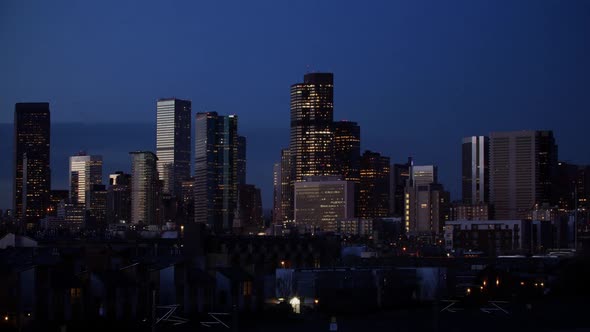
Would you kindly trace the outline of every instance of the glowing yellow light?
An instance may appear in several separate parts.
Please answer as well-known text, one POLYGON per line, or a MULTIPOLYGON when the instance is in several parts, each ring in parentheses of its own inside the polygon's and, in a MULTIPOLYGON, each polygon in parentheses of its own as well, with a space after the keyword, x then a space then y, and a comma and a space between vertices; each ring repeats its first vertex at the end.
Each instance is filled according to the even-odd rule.
POLYGON ((314 302, 315 304, 319 304, 319 300, 317 299, 315 299, 314 302))
POLYGON ((525 283, 521 281, 520 284, 522 286, 526 285, 525 284, 525 283))
POLYGON ((469 288, 467 288, 467 294, 470 294, 471 293, 471 289, 469 288))
POLYGON ((496 279, 496 286, 499 286, 500 281, 498 280, 500 279, 496 279))
POLYGON ((483 286, 486 286, 487 282, 487 281, 484 280, 483 282, 483 286))
POLYGON ((4 318, 5 321, 8 321, 9 319, 8 315, 7 317, 6 315, 4 318))

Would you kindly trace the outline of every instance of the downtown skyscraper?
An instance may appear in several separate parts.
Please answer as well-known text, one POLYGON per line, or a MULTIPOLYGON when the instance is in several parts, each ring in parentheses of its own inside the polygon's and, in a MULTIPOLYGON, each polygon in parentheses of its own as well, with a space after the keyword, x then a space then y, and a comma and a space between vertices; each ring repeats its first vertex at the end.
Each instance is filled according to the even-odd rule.
POLYGON ((333 100, 333 73, 309 73, 304 76, 304 82, 291 85, 291 102, 290 145, 292 164, 293 181, 299 182, 310 176, 336 175, 334 161, 333 100))
POLYGON ((468 205, 485 203, 489 203, 489 138, 485 136, 472 136, 463 138, 462 143, 462 199, 463 203, 468 205))
POLYGON ((135 152, 130 152, 132 159, 131 189, 131 222, 135 224, 140 223, 150 225, 154 225, 159 223, 159 200, 161 188, 157 168, 157 157, 153 152, 147 151, 139 151, 135 152))
POLYGON ((102 156, 94 155, 95 156, 87 155, 84 151, 75 156, 71 156, 69 160, 69 184, 70 196, 69 194, 70 203, 80 205, 89 208, 89 192, 93 185, 97 185, 102 184, 102 169, 103 163, 102 156))
POLYGON ((49 103, 17 103, 15 107, 14 120, 14 171, 13 196, 13 209, 17 219, 35 221, 45 216, 50 203, 51 176, 50 169, 50 114, 49 103))
POLYGON ((504 220, 526 218, 529 212, 536 207, 540 207, 544 204, 550 204, 553 198, 552 187, 557 167, 557 147, 552 131, 517 131, 515 132, 500 132, 492 133, 490 137, 490 201, 493 206, 495 219, 504 220))
POLYGON ((214 112, 196 113, 195 126, 195 173, 194 200, 195 222, 207 224, 215 233, 227 233, 232 231, 234 215, 236 208, 238 192, 238 118, 234 115, 222 116, 214 112))
POLYGON ((368 219, 383 217, 388 217, 390 212, 390 157, 382 156, 379 152, 365 151, 361 157, 360 166, 360 182, 357 209, 357 216, 361 218, 368 219))
POLYGON ((336 171, 341 173, 342 180, 351 181, 358 185, 360 178, 360 127, 356 122, 348 121, 338 121, 333 124, 334 134, 334 145, 335 167, 336 171))
POLYGON ((170 99, 161 99, 157 101, 157 125, 156 152, 158 159, 157 167, 160 178, 163 182, 161 191, 165 194, 179 197, 181 193, 182 181, 187 180, 190 176, 191 136, 191 101, 172 98, 170 99))

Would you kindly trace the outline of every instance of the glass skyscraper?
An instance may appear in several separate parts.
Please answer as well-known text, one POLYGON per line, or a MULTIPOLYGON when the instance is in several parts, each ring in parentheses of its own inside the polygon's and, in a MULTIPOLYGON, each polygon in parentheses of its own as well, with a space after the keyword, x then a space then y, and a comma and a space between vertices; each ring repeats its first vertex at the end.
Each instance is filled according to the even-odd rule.
POLYGON ((195 175, 194 198, 195 222, 206 224, 217 233, 227 233, 232 231, 234 215, 237 202, 238 181, 237 177, 238 171, 238 119, 236 115, 221 116, 214 112, 196 113, 195 128, 195 175))
POLYGON ((334 164, 333 142, 334 138, 333 125, 333 73, 309 73, 304 76, 304 82, 291 85, 291 122, 290 143, 291 155, 293 159, 292 170, 295 182, 301 181, 310 176, 336 175, 334 164))
POLYGON ((337 172, 340 172, 343 180, 355 182, 358 185, 360 178, 360 128, 356 122, 346 121, 339 121, 334 123, 334 143, 335 165, 337 172))
POLYGON ((161 99, 157 101, 157 127, 156 152, 158 159, 157 165, 160 178, 163 181, 162 188, 163 193, 179 197, 181 193, 182 181, 187 180, 190 176, 191 133, 191 101, 172 98, 173 99, 161 99))
POLYGON ((49 103, 19 103, 15 104, 14 123, 14 168, 13 199, 13 209, 17 219, 26 219, 34 222, 45 216, 50 203, 51 176, 50 171, 50 114, 49 103))
POLYGON ((103 163, 102 156, 97 155, 93 156, 87 155, 82 151, 80 154, 70 157, 69 166, 69 173, 70 203, 84 206, 89 209, 89 201, 87 195, 94 184, 102 184, 102 169, 103 163))
POLYGON ((462 145, 462 189, 463 203, 470 204, 489 203, 489 138, 484 136, 472 136, 463 138, 462 145))
POLYGON ((131 189, 131 222, 135 224, 140 223, 151 225, 158 224, 159 220, 158 216, 159 212, 159 195, 160 185, 157 168, 157 157, 153 152, 145 151, 139 151, 135 152, 130 152, 132 159, 131 189))
POLYGON ((390 158, 375 152, 365 151, 361 157, 360 166, 360 186, 358 203, 357 216, 361 218, 369 219, 389 216, 390 180, 390 158))

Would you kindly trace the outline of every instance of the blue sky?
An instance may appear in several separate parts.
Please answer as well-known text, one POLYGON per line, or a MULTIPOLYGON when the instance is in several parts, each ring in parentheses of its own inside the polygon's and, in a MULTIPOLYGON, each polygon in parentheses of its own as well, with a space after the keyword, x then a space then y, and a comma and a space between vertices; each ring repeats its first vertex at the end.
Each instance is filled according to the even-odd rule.
MULTIPOLYGON (((492 131, 527 129, 554 129, 563 159, 590 164, 590 151, 586 131, 590 118, 590 1, 431 0, 415 1, 84 1, 15 1, 0 1, 0 123, 12 123, 14 103, 25 101, 50 101, 53 122, 155 123, 155 101, 159 98, 173 96, 192 100, 194 112, 207 110, 240 115, 240 129, 252 133, 289 127, 289 85, 301 81, 305 71, 330 71, 335 73, 335 118, 358 121, 363 131, 363 147, 380 151, 401 163, 410 153, 423 163, 438 162, 444 152, 455 157, 462 136, 487 134, 492 131)), ((457 169, 447 170, 449 182, 456 182, 457 169)))

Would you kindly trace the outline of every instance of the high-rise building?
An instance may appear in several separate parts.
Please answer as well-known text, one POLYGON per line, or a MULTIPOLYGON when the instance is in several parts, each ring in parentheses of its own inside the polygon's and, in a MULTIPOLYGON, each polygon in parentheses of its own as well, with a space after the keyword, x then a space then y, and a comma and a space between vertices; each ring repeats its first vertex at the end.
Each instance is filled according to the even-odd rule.
POLYGON ((106 186, 102 184, 93 184, 90 188, 88 192, 88 203, 87 207, 89 220, 87 220, 86 225, 87 228, 92 228, 97 229, 106 227, 107 204, 108 198, 108 192, 106 186))
POLYGON ((463 138, 462 145, 462 195, 464 204, 474 204, 489 203, 489 138, 485 136, 473 136, 463 138))
POLYGON ((333 127, 333 73, 309 73, 304 76, 304 82, 291 85, 291 122, 290 145, 292 161, 292 180, 296 182, 301 181, 310 176, 335 175, 333 143, 334 138, 333 127))
POLYGON ((197 113, 195 124, 195 179, 194 196, 195 222, 204 223, 213 229, 216 233, 231 232, 237 197, 237 182, 238 138, 237 132, 238 124, 238 119, 236 115, 221 116, 214 112, 197 113))
POLYGON ((573 210, 575 207, 575 203, 579 169, 580 166, 565 162, 558 162, 557 164, 555 181, 553 191, 553 201, 559 210, 573 210))
POLYGON ((292 158, 290 149, 282 149, 281 153, 280 174, 280 210, 279 223, 293 222, 294 218, 294 202, 293 198, 294 194, 292 164, 293 159, 292 158))
POLYGON ((163 182, 162 192, 174 196, 180 195, 181 186, 181 182, 190 177, 191 135, 191 101, 172 98, 170 99, 161 99, 157 101, 157 127, 156 152, 158 159, 158 170, 160 178, 163 182))
POLYGON ((78 155, 70 157, 69 164, 69 177, 70 199, 70 203, 82 205, 87 209, 89 209, 88 191, 96 184, 102 184, 102 169, 103 163, 102 156, 95 155, 95 156, 88 155, 84 152, 80 152, 78 155))
POLYGON ((48 103, 17 103, 15 107, 14 120, 14 161, 13 208, 16 218, 28 221, 37 221, 46 215, 49 204, 51 183, 50 164, 50 112, 48 103))
POLYGON ((334 122, 334 147, 335 165, 336 173, 340 175, 344 181, 345 180, 354 182, 358 185, 360 178, 360 127, 356 122, 344 121, 334 122))
POLYGON ((159 224, 159 196, 161 188, 157 168, 157 157, 153 152, 145 151, 138 151, 136 152, 130 152, 132 159, 131 190, 131 222, 135 224, 141 223, 149 225, 159 224))
POLYGON ((537 206, 552 203, 552 185, 554 181, 557 163, 557 146, 552 131, 517 131, 492 133, 490 137, 490 202, 493 206, 495 219, 521 219, 526 218, 530 211, 537 206))
POLYGON ((239 185, 238 194, 237 214, 236 219, 238 222, 234 222, 234 228, 239 227, 244 234, 258 234, 263 228, 262 204, 261 197, 261 193, 260 189, 250 184, 239 185))
POLYGON ((337 222, 341 220, 353 218, 355 209, 354 205, 354 182, 339 180, 338 176, 310 177, 305 181, 295 183, 295 190, 294 194, 295 198, 294 210, 295 222, 297 226, 313 232, 318 229, 324 230, 329 229, 337 229, 337 222))
POLYGON ((184 223, 189 223, 194 222, 194 214, 195 216, 194 207, 194 194, 195 178, 191 176, 191 178, 182 182, 181 198, 180 203, 180 209, 179 213, 184 223))
POLYGON ((246 143, 247 143, 246 137, 242 136, 238 136, 237 141, 237 179, 238 185, 246 185, 246 178, 247 162, 246 164, 247 147, 246 143))
POLYGON ((365 151, 361 157, 360 166, 360 183, 358 204, 357 211, 357 216, 366 219, 385 217, 389 216, 390 184, 390 158, 375 152, 365 151))
POLYGON ((390 207, 391 215, 397 217, 404 217, 404 211, 405 189, 408 179, 409 181, 410 168, 412 164, 412 158, 408 158, 408 162, 405 164, 395 164, 391 165, 390 180, 390 207))
POLYGON ((273 166, 273 200, 272 223, 274 225, 282 223, 281 202, 282 190, 281 185, 281 163, 275 163, 273 166))
POLYGON ((450 195, 438 181, 437 178, 438 170, 436 166, 428 165, 430 166, 411 166, 410 173, 410 177, 405 190, 405 223, 406 231, 416 235, 435 235, 441 233, 445 222, 450 219, 450 195))
POLYGON ((120 171, 109 175, 109 186, 107 196, 107 223, 118 223, 122 221, 127 222, 131 222, 131 175, 120 171))

